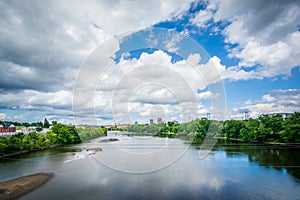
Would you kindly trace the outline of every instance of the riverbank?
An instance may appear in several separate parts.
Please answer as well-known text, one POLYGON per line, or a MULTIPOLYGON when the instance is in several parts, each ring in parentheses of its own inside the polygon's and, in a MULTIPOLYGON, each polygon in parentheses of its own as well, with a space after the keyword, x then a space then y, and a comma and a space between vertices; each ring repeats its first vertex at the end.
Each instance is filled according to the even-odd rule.
MULTIPOLYGON (((31 150, 27 150, 19 151, 7 154, 0 155, 0 159, 7 158, 11 157, 25 154, 38 151, 42 151, 50 148, 53 148, 66 145, 67 144, 54 144, 52 145, 51 145, 43 147, 38 148, 31 150)), ((111 142, 118 141, 118 139, 113 138, 111 139, 106 139, 99 141, 104 143, 108 142, 111 142)), ((102 149, 100 148, 101 150, 100 151, 102 151, 102 149)), ((99 150, 97 150, 98 153, 99 150)), ((99 137, 100 138, 103 136, 99 137)))
POLYGON ((54 175, 53 173, 37 173, 39 174, 35 174, 21 177, 11 180, 3 182, 0 182, 0 200, 17 199, 20 197, 33 191, 41 186, 51 179, 54 175))
POLYGON ((298 143, 288 143, 272 142, 260 141, 252 140, 248 141, 236 138, 231 138, 221 137, 217 137, 215 136, 211 138, 215 139, 226 140, 232 141, 236 141, 246 143, 264 144, 279 145, 284 145, 288 146, 291 145, 295 145, 299 146, 300 144, 298 143))
POLYGON ((37 151, 45 150, 45 149, 57 147, 62 145, 60 144, 56 144, 54 145, 47 146, 45 147, 41 147, 37 149, 29 150, 20 151, 12 153, 0 155, 0 159, 5 158, 11 157, 15 156, 29 153, 37 151))

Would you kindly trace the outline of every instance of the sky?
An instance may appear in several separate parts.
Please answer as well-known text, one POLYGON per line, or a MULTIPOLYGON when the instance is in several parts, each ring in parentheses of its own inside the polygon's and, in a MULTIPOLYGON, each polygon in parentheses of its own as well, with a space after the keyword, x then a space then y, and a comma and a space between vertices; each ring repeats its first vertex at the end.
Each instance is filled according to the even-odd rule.
POLYGON ((29 1, 1 0, 0 5, 0 120, 27 122, 42 121, 46 118, 68 124, 92 124, 96 125, 120 123, 147 123, 151 119, 175 120, 182 122, 204 117, 209 113, 212 119, 243 119, 245 111, 254 118, 262 114, 283 112, 290 113, 300 111, 300 0, 294 0, 229 0, 225 1, 217 0, 196 1, 190 0, 163 0, 141 1, 137 0, 69 1, 59 0, 47 1, 27 0, 29 1))

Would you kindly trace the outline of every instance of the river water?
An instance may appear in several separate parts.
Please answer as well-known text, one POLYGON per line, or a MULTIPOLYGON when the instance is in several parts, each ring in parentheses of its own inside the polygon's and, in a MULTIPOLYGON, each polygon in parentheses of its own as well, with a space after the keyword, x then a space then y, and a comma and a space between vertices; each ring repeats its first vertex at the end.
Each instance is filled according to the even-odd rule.
POLYGON ((22 199, 300 199, 300 148, 295 146, 264 145, 236 143, 230 143, 220 140, 211 151, 207 151, 207 156, 200 157, 201 145, 191 145, 180 139, 175 139, 133 136, 132 137, 116 135, 111 131, 107 137, 119 138, 118 142, 106 143, 99 142, 102 138, 98 138, 83 144, 49 149, 0 160, 0 181, 40 172, 54 172, 54 177, 43 186, 21 198, 22 199), (104 150, 100 152, 87 151, 90 147, 100 147, 104 150))

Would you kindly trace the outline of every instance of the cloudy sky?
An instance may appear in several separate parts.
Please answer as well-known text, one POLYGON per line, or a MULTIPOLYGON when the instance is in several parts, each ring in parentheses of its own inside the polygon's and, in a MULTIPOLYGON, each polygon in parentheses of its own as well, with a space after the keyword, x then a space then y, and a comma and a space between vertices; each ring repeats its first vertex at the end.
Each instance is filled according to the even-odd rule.
POLYGON ((41 121, 46 117, 50 120, 57 120, 63 123, 112 124, 112 123, 147 122, 152 118, 161 117, 166 120, 188 121, 196 117, 202 117, 211 112, 211 118, 241 119, 246 110, 252 118, 264 113, 300 111, 300 0, 230 0, 224 1, 218 0, 196 1, 157 0, 147 1, 132 0, 96 1, 44 1, 30 0, 26 1, 2 0, 0 4, 0 120, 30 122, 41 121))

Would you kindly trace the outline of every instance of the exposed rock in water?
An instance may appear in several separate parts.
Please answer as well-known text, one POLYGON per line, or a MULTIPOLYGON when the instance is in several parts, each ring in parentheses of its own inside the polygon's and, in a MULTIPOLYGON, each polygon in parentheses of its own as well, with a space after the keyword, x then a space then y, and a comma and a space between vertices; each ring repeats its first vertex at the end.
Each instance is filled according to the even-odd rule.
POLYGON ((93 155, 97 153, 98 152, 102 151, 102 148, 98 147, 92 147, 94 148, 89 148, 85 149, 89 152, 89 155, 93 155))
POLYGON ((99 142, 104 143, 119 141, 119 139, 115 138, 107 138, 109 139, 104 139, 99 142))

